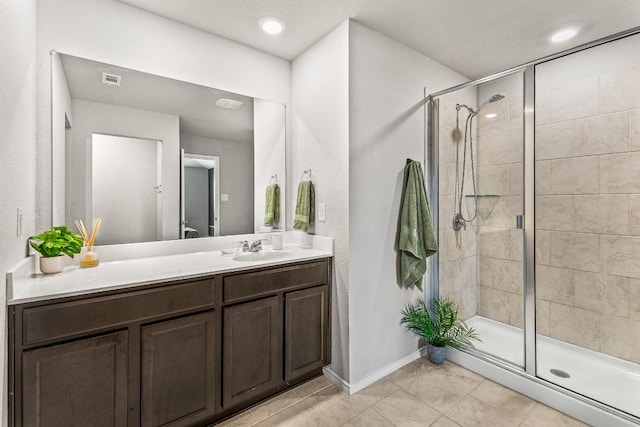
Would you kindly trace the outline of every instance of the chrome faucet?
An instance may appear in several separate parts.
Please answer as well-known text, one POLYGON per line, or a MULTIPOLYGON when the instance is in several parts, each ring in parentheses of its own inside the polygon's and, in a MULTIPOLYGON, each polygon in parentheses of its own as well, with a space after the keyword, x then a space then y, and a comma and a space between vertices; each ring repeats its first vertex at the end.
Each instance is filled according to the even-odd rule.
POLYGON ((241 244, 241 251, 244 252, 248 252, 250 249, 249 245, 247 240, 246 240, 238 242, 241 244))
POLYGON ((254 241, 248 249, 249 252, 257 252, 261 250, 262 250, 262 239, 261 239, 254 241))

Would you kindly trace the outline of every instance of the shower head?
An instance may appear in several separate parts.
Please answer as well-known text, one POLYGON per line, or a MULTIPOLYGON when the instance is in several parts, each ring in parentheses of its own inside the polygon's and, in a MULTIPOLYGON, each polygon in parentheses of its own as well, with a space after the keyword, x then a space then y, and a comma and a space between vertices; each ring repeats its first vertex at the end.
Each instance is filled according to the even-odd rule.
POLYGON ((494 103, 500 101, 506 97, 506 95, 501 93, 497 94, 495 94, 490 97, 486 100, 479 106, 475 112, 478 113, 482 108, 491 103, 494 103))
POLYGON ((456 104, 456 110, 458 111, 462 108, 466 108, 471 116, 476 116, 482 108, 491 103, 494 103, 500 101, 506 97, 506 95, 499 93, 500 94, 495 94, 490 97, 481 104, 478 108, 474 110, 474 109, 466 105, 462 104, 456 104))
POLYGON ((501 94, 496 94, 490 97, 486 102, 489 103, 493 103, 501 100, 505 98, 507 96, 504 94, 499 93, 501 94))

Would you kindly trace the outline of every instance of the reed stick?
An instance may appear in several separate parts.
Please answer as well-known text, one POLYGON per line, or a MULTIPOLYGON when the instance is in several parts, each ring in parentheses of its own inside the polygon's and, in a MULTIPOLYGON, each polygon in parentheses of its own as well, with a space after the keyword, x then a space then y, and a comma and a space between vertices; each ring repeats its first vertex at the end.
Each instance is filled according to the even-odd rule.
POLYGON ((89 235, 84 224, 82 220, 75 220, 76 227, 77 227, 83 239, 88 251, 91 251, 95 241, 99 229, 102 222, 101 218, 99 216, 95 221, 91 235, 89 235))

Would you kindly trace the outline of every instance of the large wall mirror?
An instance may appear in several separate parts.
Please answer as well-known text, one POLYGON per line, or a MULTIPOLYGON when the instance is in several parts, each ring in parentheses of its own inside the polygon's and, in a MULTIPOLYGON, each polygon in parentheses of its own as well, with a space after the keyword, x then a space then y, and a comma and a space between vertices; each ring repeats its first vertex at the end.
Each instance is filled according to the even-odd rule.
MULTIPOLYGON (((279 189, 279 212, 284 213, 285 199, 285 105, 64 54, 52 52, 52 82, 53 224, 72 224, 76 218, 91 223, 93 218, 101 217, 103 221, 97 244, 113 244, 254 233, 272 229, 264 226, 267 187, 277 185, 279 189)), ((271 227, 285 229, 284 214, 271 227)))

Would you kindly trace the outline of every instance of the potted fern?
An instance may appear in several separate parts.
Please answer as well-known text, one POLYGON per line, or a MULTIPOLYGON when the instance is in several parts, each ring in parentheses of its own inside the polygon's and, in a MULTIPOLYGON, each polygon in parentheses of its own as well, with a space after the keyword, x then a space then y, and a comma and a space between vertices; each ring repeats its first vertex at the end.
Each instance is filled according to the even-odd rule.
POLYGON ((473 346, 471 340, 479 340, 477 333, 473 328, 467 326, 459 317, 459 311, 457 303, 452 298, 435 298, 429 306, 423 298, 419 298, 414 304, 407 304, 401 313, 402 317, 400 323, 404 325, 407 331, 413 332, 425 340, 429 360, 437 364, 442 364, 446 356, 446 346, 458 349, 473 346))
POLYGON ((40 269, 42 273, 47 274, 59 273, 64 270, 64 257, 61 255, 67 255, 72 258, 81 251, 83 240, 81 236, 71 231, 65 226, 57 226, 52 229, 37 235, 29 237, 31 247, 41 254, 40 263, 40 269))

